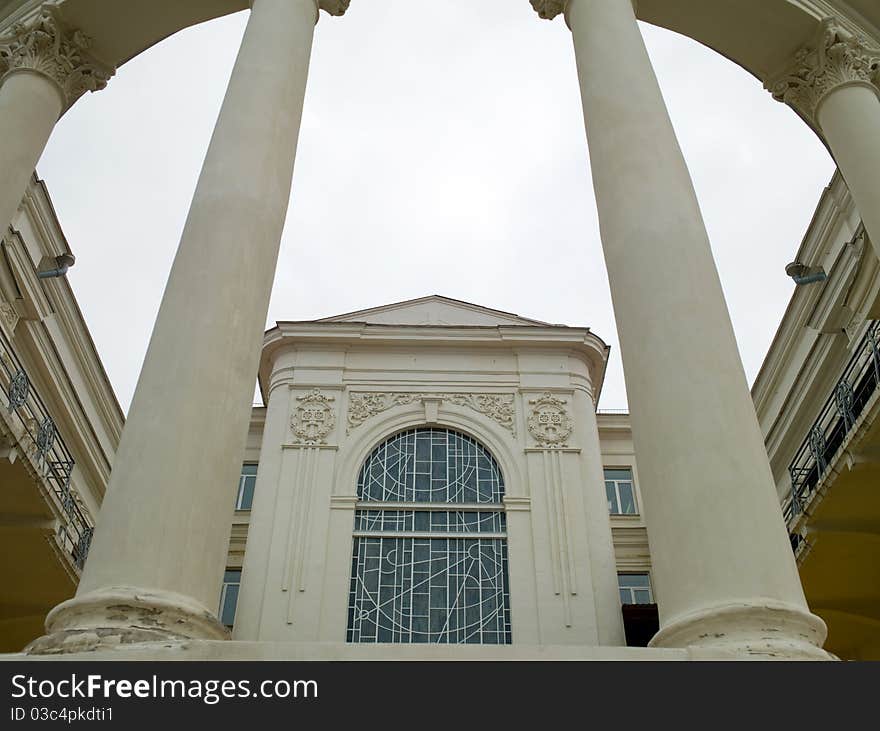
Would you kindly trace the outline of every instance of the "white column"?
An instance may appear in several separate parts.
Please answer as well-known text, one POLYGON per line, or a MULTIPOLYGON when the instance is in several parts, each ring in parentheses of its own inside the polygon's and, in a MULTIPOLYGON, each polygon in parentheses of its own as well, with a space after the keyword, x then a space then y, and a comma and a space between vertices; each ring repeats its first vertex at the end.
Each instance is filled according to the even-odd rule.
POLYGON ((15 26, 10 35, 0 38, 0 172, 0 235, 15 215, 31 176, 60 115, 86 91, 104 88, 113 71, 90 57, 87 51, 91 41, 81 33, 64 28, 54 11, 47 5, 28 23, 15 26))
POLYGON ((876 252, 880 256, 880 89, 877 84, 880 77, 880 48, 872 48, 843 29, 833 19, 826 19, 821 25, 817 39, 798 53, 796 62, 783 76, 768 84, 775 98, 789 104, 823 135, 846 182, 876 252))
MULTIPOLYGON (((573 35, 602 239, 619 333, 662 623, 653 646, 704 646, 751 655, 823 658, 824 624, 807 609, 776 495, 766 454, 695 192, 629 0, 569 0, 563 9, 573 35)), ((561 11, 563 3, 531 0, 540 13, 551 17, 561 11)))
MULTIPOLYGON (((30 651, 53 652, 171 638, 223 638, 228 634, 216 619, 218 595, 225 564, 235 491, 248 424, 266 317, 290 190, 314 30, 319 8, 318 0, 255 0, 175 259, 126 424, 92 547, 76 597, 56 607, 46 619, 48 636, 36 642, 30 651)), ((348 1, 320 0, 322 8, 342 15, 348 1)))

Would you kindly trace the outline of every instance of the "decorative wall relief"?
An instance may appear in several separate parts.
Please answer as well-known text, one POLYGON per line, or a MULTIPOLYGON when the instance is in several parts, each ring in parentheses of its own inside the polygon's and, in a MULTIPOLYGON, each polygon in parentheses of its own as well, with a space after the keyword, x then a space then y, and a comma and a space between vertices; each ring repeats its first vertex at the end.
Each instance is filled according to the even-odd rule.
POLYGON ((326 444, 326 439, 335 426, 336 420, 333 403, 336 397, 322 395, 319 389, 315 389, 306 395, 297 397, 298 405, 291 419, 291 425, 296 443, 307 445, 321 445, 326 444))
POLYGON ((12 305, 1 297, 0 298, 0 318, 6 325, 10 331, 14 330, 19 320, 19 316, 12 305))
POLYGON ((529 404, 531 408, 528 420, 528 428, 530 433, 536 441, 539 448, 565 448, 573 430, 573 422, 566 408, 567 401, 557 398, 548 392, 536 399, 530 399, 529 404))
POLYGON ((408 405, 424 399, 434 399, 469 408, 490 418, 515 435, 515 399, 513 394, 459 393, 392 393, 350 392, 347 425, 348 434, 370 418, 395 406, 408 405))

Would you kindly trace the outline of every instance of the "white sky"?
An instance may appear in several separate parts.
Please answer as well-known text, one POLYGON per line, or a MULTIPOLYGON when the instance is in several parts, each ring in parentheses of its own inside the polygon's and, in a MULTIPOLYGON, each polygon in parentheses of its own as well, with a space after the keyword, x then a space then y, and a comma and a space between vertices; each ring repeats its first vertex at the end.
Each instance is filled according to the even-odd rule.
MULTIPOLYGON (((563 22, 539 21, 526 0, 450 0, 434 2, 355 0, 345 18, 322 17, 317 29, 291 202, 267 325, 279 320, 316 318, 436 293, 551 322, 589 326, 613 348, 600 408, 626 407, 621 362, 600 242, 571 38, 563 22)), ((123 66, 106 90, 83 99, 61 120, 37 169, 47 184, 77 262, 69 277, 123 409, 128 408, 197 178, 247 18, 241 13, 179 33, 123 66)), ((644 24, 642 29, 695 182, 750 383, 758 371, 794 286, 783 271, 792 260, 834 166, 826 150, 794 113, 774 100, 748 72, 690 40, 644 24)))

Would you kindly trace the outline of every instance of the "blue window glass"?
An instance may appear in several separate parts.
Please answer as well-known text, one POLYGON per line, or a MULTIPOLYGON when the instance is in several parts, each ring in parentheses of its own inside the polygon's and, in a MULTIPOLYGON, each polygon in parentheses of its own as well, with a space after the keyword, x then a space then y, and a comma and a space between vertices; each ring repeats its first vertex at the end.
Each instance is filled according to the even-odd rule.
POLYGON ((220 622, 226 626, 232 628, 234 621, 240 587, 241 577, 241 570, 227 570, 224 575, 224 581, 220 598, 219 614, 220 622))
POLYGON ((610 515, 638 515, 638 509, 636 504, 634 484, 632 470, 628 468, 605 468, 604 472, 606 495, 610 515))
POLYGON ((236 510, 251 510, 252 508, 255 485, 258 465, 245 463, 242 466, 236 501, 236 510))
POLYGON ((653 604, 653 599, 649 574, 645 573, 622 573, 618 575, 618 580, 621 604, 653 604))

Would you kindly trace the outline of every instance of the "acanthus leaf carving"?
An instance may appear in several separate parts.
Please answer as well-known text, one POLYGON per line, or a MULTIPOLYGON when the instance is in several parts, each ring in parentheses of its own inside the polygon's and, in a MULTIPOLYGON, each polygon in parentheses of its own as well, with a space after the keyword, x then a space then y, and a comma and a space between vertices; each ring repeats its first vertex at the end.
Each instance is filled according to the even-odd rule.
POLYGON ((531 408, 528 420, 528 428, 539 448, 547 449, 554 448, 565 448, 573 430, 573 422, 566 407, 568 403, 548 392, 538 398, 528 400, 531 408))
POLYGON ((531 5, 538 14, 540 18, 551 20, 560 14, 564 12, 566 3, 565 0, 530 0, 531 5))
POLYGON ((329 14, 335 16, 341 16, 345 14, 350 4, 350 0, 320 0, 319 7, 329 14))
POLYGON ((14 24, 8 36, 0 38, 0 75, 16 70, 28 70, 40 73, 55 82, 64 96, 66 109, 87 91, 97 91, 106 87, 115 70, 99 62, 88 53, 93 43, 82 31, 65 29, 55 9, 51 6, 44 6, 31 22, 14 24))
POLYGON ((880 73, 880 49, 871 47, 866 39, 857 36, 845 29, 833 18, 826 18, 822 22, 816 39, 813 43, 803 47, 795 54, 794 61, 790 69, 766 86, 775 99, 791 106, 809 121, 818 126, 816 115, 819 106, 828 93, 843 85, 856 83, 875 84, 880 73))
POLYGON ((515 400, 513 394, 412 392, 401 393, 375 392, 352 392, 349 399, 348 428, 349 433, 370 418, 396 406, 408 405, 424 399, 435 399, 471 409, 488 417, 515 435, 515 400))
POLYGON ((311 446, 324 445, 336 422, 334 402, 336 397, 323 395, 317 388, 307 394, 297 397, 298 405, 291 419, 291 425, 296 443, 311 446))

